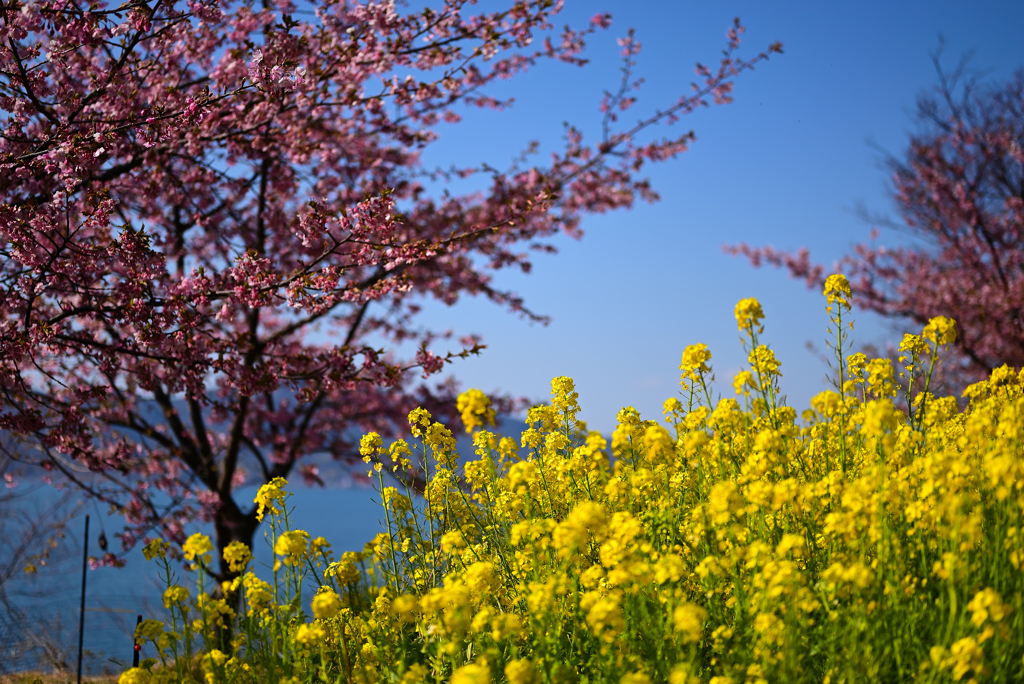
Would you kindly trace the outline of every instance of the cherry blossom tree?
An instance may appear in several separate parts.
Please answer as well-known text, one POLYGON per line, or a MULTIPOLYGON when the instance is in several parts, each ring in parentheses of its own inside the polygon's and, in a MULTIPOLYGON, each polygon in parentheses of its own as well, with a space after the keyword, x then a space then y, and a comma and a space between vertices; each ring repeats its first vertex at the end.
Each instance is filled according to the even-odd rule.
POLYGON ((640 173, 647 163, 675 158, 694 139, 693 132, 641 143, 639 134, 711 103, 728 103, 736 76, 782 48, 777 44, 746 60, 737 56, 742 25, 730 27, 718 68, 697 65, 701 82, 675 102, 628 127, 619 120, 635 101, 635 57, 641 47, 631 33, 622 39, 622 86, 602 101, 602 136, 589 144, 579 128, 566 128, 565 145, 547 164, 429 169, 419 163, 420 154, 465 107, 502 108, 510 104, 488 95, 488 86, 550 59, 582 66, 585 40, 612 19, 599 13, 583 28, 551 29, 561 1, 517 0, 504 10, 468 15, 467 0, 438 0, 437 7, 402 13, 394 2, 252 0, 132 0, 116 6, 72 0, 14 0, 0 8, 0 187, 4 188, 0 213, 0 428, 33 442, 32 458, 55 484, 72 485, 125 513, 124 550, 154 531, 181 544, 190 520, 212 521, 220 550, 235 539, 250 544, 258 523, 252 503, 234 498, 239 485, 299 474, 312 481, 319 479, 315 455, 355 461, 354 429, 398 433, 417 404, 446 415, 453 411, 455 387, 426 381, 447 363, 483 349, 476 336, 448 343, 444 334, 417 325, 421 302, 428 297, 452 305, 463 295, 484 297, 516 314, 539 319, 516 294, 493 286, 493 273, 509 267, 529 272, 531 250, 551 251, 555 234, 581 235, 580 217, 658 197, 640 173), (457 179, 477 179, 477 193, 429 192, 457 179))
POLYGON ((902 224, 875 218, 880 225, 901 230, 915 239, 913 245, 893 248, 860 244, 829 271, 812 263, 807 249, 788 254, 771 248, 727 247, 728 252, 745 254, 756 267, 764 263, 786 268, 793 277, 803 278, 811 288, 820 288, 828 272, 842 271, 849 277, 855 305, 890 318, 924 324, 937 315, 956 319, 958 357, 946 366, 945 389, 951 390, 982 378, 1001 365, 1024 367, 1024 122, 1024 71, 1018 71, 1010 81, 997 85, 980 83, 976 77, 965 78, 963 62, 952 74, 943 74, 937 54, 935 59, 940 81, 934 91, 919 98, 917 109, 920 131, 912 137, 904 158, 889 157, 894 193, 902 224))

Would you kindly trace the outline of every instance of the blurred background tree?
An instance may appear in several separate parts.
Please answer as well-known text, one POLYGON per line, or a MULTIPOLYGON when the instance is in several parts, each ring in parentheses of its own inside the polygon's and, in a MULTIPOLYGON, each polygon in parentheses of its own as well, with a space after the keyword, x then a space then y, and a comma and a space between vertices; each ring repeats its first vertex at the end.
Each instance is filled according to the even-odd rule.
POLYGON ((806 248, 793 253, 743 244, 726 250, 747 256, 754 266, 768 264, 787 269, 791 276, 804 279, 810 288, 820 288, 828 274, 838 270, 849 276, 855 305, 892 319, 924 325, 933 316, 948 316, 958 323, 956 358, 946 359, 941 389, 957 391, 1002 365, 1024 367, 1024 119, 1024 71, 1018 71, 1010 81, 993 85, 966 71, 966 58, 948 75, 940 68, 940 52, 933 58, 939 78, 936 88, 918 98, 916 117, 918 127, 902 157, 886 156, 899 221, 861 213, 876 225, 899 231, 911 239, 899 248, 862 243, 830 270, 813 263, 806 248))

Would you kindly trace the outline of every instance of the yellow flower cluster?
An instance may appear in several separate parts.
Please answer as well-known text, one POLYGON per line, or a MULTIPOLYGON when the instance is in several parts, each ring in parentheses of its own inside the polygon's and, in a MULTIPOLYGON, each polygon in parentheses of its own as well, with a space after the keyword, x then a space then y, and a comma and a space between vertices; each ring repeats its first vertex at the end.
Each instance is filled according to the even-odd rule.
POLYGON ((283 506, 284 499, 290 494, 282 488, 287 484, 283 478, 274 478, 268 483, 260 488, 254 501, 258 505, 256 517, 258 521, 262 521, 267 510, 275 515, 282 515, 284 511, 283 506))
POLYGON ((249 614, 262 615, 271 606, 274 598, 273 588, 269 584, 250 572, 242 576, 242 584, 249 607, 249 614))
POLYGON ((370 463, 373 458, 379 454, 382 449, 383 441, 380 435, 375 432, 369 432, 361 438, 359 451, 363 458, 364 462, 370 463))
POLYGON ((309 534, 301 530, 284 532, 279 535, 275 544, 274 550, 277 555, 283 556, 282 562, 287 565, 297 565, 302 562, 308 553, 309 534))
POLYGON ((232 541, 224 548, 223 555, 225 560, 228 564, 229 570, 234 573, 239 573, 243 572, 248 563, 252 558, 251 550, 245 544, 239 541, 232 541))
POLYGON ((207 565, 211 562, 213 546, 211 541, 208 536, 200 533, 196 533, 189 537, 183 545, 182 549, 184 557, 189 560, 200 560, 207 565))
POLYGON ((741 331, 750 331, 759 333, 763 332, 763 327, 760 325, 764 315, 761 305, 757 299, 749 298, 739 301, 735 308, 735 315, 738 326, 741 331))
POLYGON ((171 546, 165 541, 161 539, 153 539, 145 544, 143 550, 143 554, 146 560, 152 560, 155 558, 166 558, 166 552, 171 546))
POLYGON ((827 277, 824 287, 824 293, 829 304, 838 304, 847 310, 850 310, 850 298, 852 294, 850 286, 845 276, 841 274, 834 274, 827 277))
POLYGON ((221 682, 237 681, 240 675, 249 671, 249 666, 236 657, 230 656, 218 649, 211 649, 208 653, 204 654, 200 661, 200 668, 206 684, 215 684, 221 682))
POLYGON ((710 372, 710 367, 706 364, 712 357, 711 353, 706 345, 702 344, 689 345, 684 351, 679 369, 683 371, 679 382, 691 381, 692 382, 700 382, 701 376, 710 372))
POLYGON ((295 643, 300 645, 309 646, 318 644, 324 639, 325 633, 323 627, 315 623, 309 624, 302 624, 297 627, 294 639, 295 643))
POLYGON ((163 594, 163 603, 166 608, 170 608, 174 605, 178 604, 182 604, 189 600, 190 596, 188 589, 177 585, 172 585, 165 590, 163 594))
POLYGON ((316 595, 312 601, 311 608, 314 616, 319 619, 325 619, 335 617, 342 608, 342 603, 337 593, 328 588, 316 595))
MULTIPOLYGON (((665 401, 663 422, 644 419, 634 407, 622 409, 610 441, 580 423, 578 396, 570 378, 554 378, 551 404, 530 409, 520 449, 483 429, 475 432, 475 457, 459 460, 450 431, 419 408, 408 417, 417 445, 402 441, 401 456, 428 473, 422 498, 379 483, 385 530, 363 548, 334 560, 328 547, 301 530, 282 529, 283 481, 261 496, 270 510, 283 580, 273 587, 247 572, 239 582, 248 607, 244 650, 207 649, 201 674, 218 682, 246 681, 243 658, 260 653, 259 667, 275 680, 479 684, 686 683, 1016 681, 1024 667, 1024 419, 1024 373, 1003 367, 965 392, 962 400, 928 394, 927 383, 942 346, 954 341, 954 322, 936 318, 901 347, 925 388, 898 377, 891 362, 856 353, 840 359, 836 390, 818 394, 801 418, 779 398, 780 365, 771 349, 759 341, 765 316, 757 300, 747 298, 736 306, 737 325, 747 335, 749 366, 736 376, 738 399, 702 400, 694 390, 710 372, 711 352, 703 345, 689 346, 681 357, 681 397, 665 401), (303 600, 299 594, 312 583, 317 593, 303 600), (312 556, 327 563, 321 575, 312 556)), ((484 426, 489 404, 473 391, 458 406, 470 431, 484 426)), ((825 287, 829 306, 847 310, 851 291, 844 277, 832 276, 825 287)), ((393 452, 373 433, 362 440, 364 456, 376 457, 393 452)), ((232 617, 200 592, 200 614, 232 617)), ((125 672, 125 684, 147 681, 146 669, 125 672)), ((249 559, 238 548, 231 555, 242 568, 249 559)), ((145 628, 172 646, 169 633, 145 628)), ((167 602, 182 607, 188 596, 167 602)))
POLYGON ((135 635, 135 644, 141 644, 150 641, 156 642, 163 633, 164 629, 164 623, 157 620, 147 619, 141 622, 136 626, 135 635))
POLYGON ((471 389, 457 396, 457 407, 467 434, 472 432, 477 428, 486 425, 495 426, 495 412, 491 405, 490 398, 479 389, 471 389))
POLYGON ((939 316, 930 320, 923 330, 922 337, 936 345, 945 345, 952 344, 956 339, 956 326, 953 320, 943 316, 939 316))

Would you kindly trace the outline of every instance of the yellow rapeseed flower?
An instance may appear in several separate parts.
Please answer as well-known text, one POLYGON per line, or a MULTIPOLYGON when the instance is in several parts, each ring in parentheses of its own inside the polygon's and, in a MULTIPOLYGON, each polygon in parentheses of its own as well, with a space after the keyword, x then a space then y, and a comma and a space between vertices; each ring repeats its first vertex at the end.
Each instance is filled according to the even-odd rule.
MULTIPOLYGON (((581 608, 587 611, 586 620, 594 635, 609 643, 613 641, 618 634, 625 630, 625 622, 620 597, 616 594, 609 594, 604 596, 597 596, 590 601, 581 601, 581 608)), ((592 595, 593 591, 587 593, 592 595)), ((589 595, 585 594, 584 599, 589 595)))
POLYGON ((937 345, 944 345, 953 343, 956 339, 956 324, 954 320, 943 316, 930 318, 929 322, 925 327, 922 334, 923 338, 932 342, 937 345))
POLYGON ((759 345, 750 352, 748 360, 752 368, 758 372, 762 377, 767 376, 773 376, 780 377, 781 373, 779 371, 780 365, 771 349, 765 345, 759 345))
POLYGON ((860 380, 868 360, 864 353, 858 352, 847 356, 846 362, 849 375, 856 380, 860 380))
POLYGON ((466 570, 463 577, 466 585, 469 589, 478 595, 490 595, 500 584, 500 578, 497 573, 494 564, 488 561, 479 561, 470 565, 466 570))
POLYGON ((208 565, 212 561, 212 556, 210 553, 213 549, 213 544, 208 536, 200 533, 195 533, 188 538, 182 548, 184 556, 187 560, 191 560, 200 559, 203 563, 208 565))
POLYGON ((757 384, 751 372, 746 370, 738 372, 733 381, 734 390, 737 395, 749 396, 750 392, 749 389, 757 389, 757 384))
POLYGON ((575 389, 574 382, 571 377, 564 376, 560 376, 552 379, 551 383, 552 407, 561 414, 569 416, 573 420, 580 409, 578 402, 578 394, 575 389))
POLYGON ((696 382, 700 382, 700 377, 707 373, 711 370, 707 363, 713 357, 706 344, 695 344, 686 347, 682 355, 681 361, 679 369, 683 371, 681 375, 680 382, 689 381, 696 382))
POLYGON ((359 554, 350 551, 343 553, 339 562, 330 563, 324 573, 329 577, 333 577, 342 585, 346 585, 355 582, 359 579, 359 571, 355 564, 359 562, 359 554))
POLYGON ((242 584, 249 607, 250 613, 257 613, 263 610, 269 606, 273 598, 273 588, 266 582, 262 580, 251 572, 247 572, 242 578, 242 584))
POLYGON ((300 530, 282 532, 277 538, 274 549, 276 554, 283 556, 282 562, 286 564, 295 566, 299 564, 307 552, 307 547, 310 537, 307 532, 300 530))
POLYGON ((317 623, 299 625, 296 631, 294 640, 296 644, 310 646, 320 643, 324 638, 325 634, 323 628, 317 623))
POLYGON ((413 622, 416 618, 416 613, 419 607, 419 603, 417 597, 411 594, 403 594, 396 597, 392 603, 390 608, 392 613, 402 622, 413 622))
POLYGON ((203 673, 205 681, 209 684, 213 684, 219 680, 223 681, 229 661, 228 655, 217 649, 213 649, 208 653, 203 655, 200 662, 200 666, 203 673))
POLYGON ((728 523, 733 515, 741 512, 745 506, 734 480, 723 480, 713 485, 708 495, 708 507, 712 522, 717 525, 724 525, 728 523))
POLYGON ((921 336, 906 333, 903 338, 898 348, 902 352, 909 352, 915 356, 919 355, 927 351, 927 346, 921 336))
POLYGON ((834 274, 829 276, 826 280, 823 293, 826 297, 829 304, 833 304, 838 303, 842 308, 850 309, 850 304, 851 288, 845 276, 841 274, 834 274))
POLYGON ((478 389, 469 389, 458 396, 456 405, 467 433, 471 434, 473 430, 486 424, 491 426, 495 425, 495 412, 487 395, 478 389))
POLYGON ((735 311, 735 315, 740 332, 755 332, 760 333, 764 331, 760 324, 764 316, 762 308, 758 300, 753 298, 747 298, 739 301, 736 306, 735 311))
POLYGON ((278 477, 273 479, 268 483, 261 486, 254 500, 258 505, 257 514, 256 513, 257 520, 262 521, 265 514, 265 510, 269 509, 271 515, 282 515, 283 509, 278 507, 290 493, 282 489, 288 482, 283 478, 278 477))
POLYGON ((620 678, 620 684, 651 684, 651 680, 648 675, 642 672, 631 672, 624 675, 620 678))
POLYGON ((517 455, 518 449, 519 448, 515 440, 510 437, 502 437, 499 442, 498 446, 498 450, 503 460, 510 460, 517 455))
POLYGON ((144 556, 147 561, 158 557, 161 558, 166 558, 166 552, 171 545, 162 539, 158 538, 146 543, 143 549, 144 556))
POLYGON ((138 667, 132 667, 120 675, 118 682, 120 684, 147 684, 151 681, 152 675, 148 670, 138 667))
POLYGON ((412 465, 410 459, 412 452, 406 441, 402 439, 398 439, 393 442, 389 448, 389 454, 392 460, 395 464, 393 468, 396 472, 400 468, 404 468, 409 469, 412 465))
POLYGON ((329 558, 333 555, 330 550, 332 545, 323 536, 318 536, 310 541, 309 548, 309 552, 310 556, 315 556, 322 553, 329 558))
POLYGON ((866 437, 881 437, 887 433, 893 431, 898 423, 899 415, 897 410, 890 399, 871 400, 864 406, 864 418, 863 431, 866 437))
POLYGON ((876 358, 867 363, 866 368, 868 375, 867 383, 873 394, 877 397, 882 398, 895 396, 897 392, 894 375, 894 370, 890 359, 876 358))
POLYGON ((252 558, 250 548, 242 542, 236 540, 228 544, 223 551, 223 555, 228 564, 230 572, 241 573, 252 558))
POLYGON ((990 620, 994 622, 1000 622, 1006 615, 1008 611, 999 593, 991 588, 985 588, 977 593, 968 604, 967 608, 971 615, 971 621, 976 627, 980 627, 990 620))
POLYGON ((368 463, 377 456, 382 449, 383 443, 381 436, 375 432, 370 432, 361 437, 359 451, 363 458, 364 462, 368 463))
POLYGON ((810 402, 813 409, 820 415, 826 418, 830 418, 841 413, 845 412, 845 406, 841 395, 837 392, 829 390, 825 390, 814 396, 810 402))
POLYGON ((471 663, 461 667, 454 671, 450 679, 450 684, 490 684, 491 680, 489 669, 486 664, 475 663, 471 663))
POLYGON ((954 681, 960 681, 970 672, 981 675, 983 668, 984 652, 981 646, 974 637, 965 637, 953 643, 949 650, 950 655, 946 665, 952 667, 952 673, 954 681))
POLYGON ((158 620, 146 619, 139 623, 136 627, 134 637, 136 644, 142 644, 148 641, 156 643, 163 632, 165 627, 164 623, 158 620))
POLYGON ((601 502, 585 501, 579 504, 567 515, 563 521, 557 524, 552 533, 552 545, 556 550, 559 558, 567 557, 578 548, 584 549, 592 534, 599 541, 603 537, 608 515, 605 507, 601 502))
POLYGON ((413 663, 403 675, 400 684, 419 684, 422 682, 426 681, 427 677, 430 672, 426 666, 420 663, 413 663))
POLYGON ((318 619, 327 619, 335 617, 340 611, 342 607, 341 600, 337 593, 332 590, 328 589, 320 592, 312 600, 311 607, 314 617, 318 619))
POLYGON ((166 608, 170 608, 175 605, 183 605, 190 597, 188 589, 177 585, 173 585, 163 592, 163 602, 166 608))
POLYGON ((418 437, 422 436, 424 428, 429 427, 431 420, 431 414, 425 409, 419 407, 409 412, 408 419, 412 434, 418 437))
POLYGON ((701 681, 700 678, 692 675, 691 666, 687 663, 680 663, 673 667, 669 675, 669 684, 695 684, 701 681))
POLYGON ((685 413, 685 408, 679 400, 678 398, 670 397, 663 402, 663 414, 667 421, 671 422, 674 417, 678 418, 685 413))
POLYGON ((686 602, 676 608, 673 612, 673 623, 676 630, 681 632, 684 643, 699 642, 703 637, 704 624, 708 617, 708 613, 704 608, 692 603, 686 602))
POLYGON ((531 660, 527 659, 513 659, 507 663, 504 670, 508 684, 537 684, 539 678, 537 668, 531 660))
MULTIPOLYGON (((648 458, 654 463, 671 463, 675 453, 675 442, 665 428, 655 423, 647 426, 643 434, 642 443, 648 458)), ((699 407, 704 409, 707 407, 699 407)))
MULTIPOLYGON (((207 593, 201 593, 197 598, 196 603, 201 612, 205 617, 207 624, 218 627, 222 627, 228 623, 234 617, 234 611, 224 600, 212 598, 207 593)), ((197 624, 202 625, 202 621, 197 621, 197 624)))

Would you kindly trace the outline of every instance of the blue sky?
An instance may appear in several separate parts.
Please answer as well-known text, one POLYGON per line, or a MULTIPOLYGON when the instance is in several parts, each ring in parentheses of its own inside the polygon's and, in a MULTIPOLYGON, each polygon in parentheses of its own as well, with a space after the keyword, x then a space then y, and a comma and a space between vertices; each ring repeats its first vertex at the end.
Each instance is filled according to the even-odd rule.
MULTIPOLYGON (((970 65, 998 83, 1024 65, 1019 29, 1024 23, 1024 2, 700 2, 638 1, 568 2, 558 22, 581 26, 598 10, 613 14, 613 27, 588 41, 589 65, 582 69, 552 62, 511 80, 496 94, 516 97, 516 104, 505 112, 473 111, 460 124, 439 129, 443 138, 424 156, 425 165, 507 163, 535 138, 548 150, 558 149, 563 120, 577 125, 593 138, 599 132, 601 91, 617 86, 620 62, 615 40, 633 26, 643 46, 636 71, 647 80, 625 123, 672 103, 693 82, 695 61, 716 65, 731 18, 738 15, 746 27, 742 54, 752 55, 778 39, 786 51, 737 79, 734 104, 702 110, 655 134, 694 129, 698 141, 680 159, 648 168, 661 202, 584 220, 583 240, 558 239, 559 255, 537 257, 533 274, 505 273, 497 282, 520 293, 534 310, 553 318, 547 327, 523 321, 484 301, 466 299, 451 307, 428 305, 423 322, 435 328, 480 333, 488 347, 483 355, 448 366, 464 386, 545 399, 554 375, 574 377, 590 428, 611 431, 618 408, 633 404, 644 417, 660 419, 662 402, 677 392, 679 358, 684 347, 700 341, 710 346, 720 392, 731 397, 731 379, 744 362, 733 315, 734 304, 743 297, 759 297, 766 313, 766 336, 782 363, 782 387, 792 405, 802 410, 825 385, 826 366, 805 348, 808 341, 823 349, 827 320, 821 296, 776 269, 753 269, 746 260, 723 253, 722 245, 744 242, 793 250, 806 245, 817 262, 829 265, 869 237, 870 226, 855 215, 857 205, 894 216, 880 149, 899 155, 907 147, 917 95, 938 83, 931 57, 944 36, 943 66, 950 71, 967 51, 975 51, 970 65)), ((887 321, 859 312, 853 341, 883 343, 901 337, 887 321)), ((892 245, 907 238, 883 229, 878 243, 892 245)))

